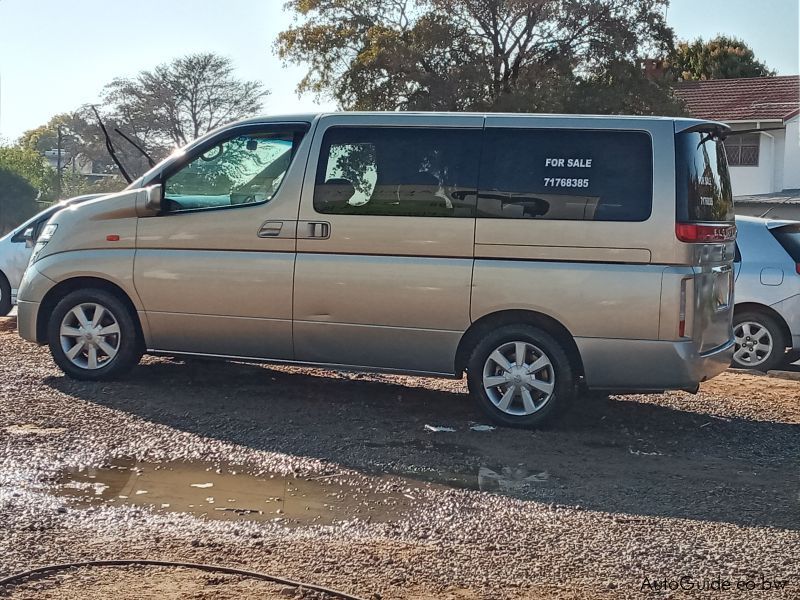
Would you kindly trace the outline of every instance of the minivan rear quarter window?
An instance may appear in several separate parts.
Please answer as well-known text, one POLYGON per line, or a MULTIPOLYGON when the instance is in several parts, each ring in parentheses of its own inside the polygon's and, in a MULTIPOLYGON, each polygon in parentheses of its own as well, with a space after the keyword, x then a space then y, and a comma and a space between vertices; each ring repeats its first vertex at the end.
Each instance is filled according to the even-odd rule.
POLYGON ((624 221, 638 222, 648 220, 652 209, 653 185, 652 141, 648 133, 639 131, 553 129, 521 129, 491 128, 486 130, 480 175, 478 209, 478 217, 559 220, 624 221))
POLYGON ((676 137, 676 184, 677 218, 678 222, 690 223, 697 222, 734 222, 734 211, 731 184, 725 150, 722 142, 707 131, 678 133, 676 137))

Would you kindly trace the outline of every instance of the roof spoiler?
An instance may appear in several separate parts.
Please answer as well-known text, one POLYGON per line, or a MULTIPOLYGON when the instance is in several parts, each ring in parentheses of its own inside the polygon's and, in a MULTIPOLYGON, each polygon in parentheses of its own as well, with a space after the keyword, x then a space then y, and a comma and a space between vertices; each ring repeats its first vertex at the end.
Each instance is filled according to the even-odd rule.
POLYGON ((718 138, 723 139, 729 135, 732 131, 731 127, 723 123, 714 121, 709 121, 677 120, 675 123, 675 133, 688 133, 695 132, 710 133, 718 138))

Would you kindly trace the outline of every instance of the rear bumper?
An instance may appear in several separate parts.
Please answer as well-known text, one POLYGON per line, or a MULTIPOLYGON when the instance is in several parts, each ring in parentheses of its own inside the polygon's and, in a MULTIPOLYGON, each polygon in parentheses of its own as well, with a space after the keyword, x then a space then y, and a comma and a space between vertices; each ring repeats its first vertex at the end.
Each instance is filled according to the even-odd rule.
POLYGON ((734 349, 734 342, 732 338, 723 345, 705 353, 699 353, 692 342, 679 342, 644 340, 627 340, 596 338, 575 338, 583 361, 586 384, 591 389, 612 389, 616 391, 626 391, 680 389, 694 391, 700 383, 716 376, 729 367, 734 349))
POLYGON ((776 311, 785 321, 789 329, 791 336, 790 344, 793 350, 800 350, 800 295, 794 295, 780 302, 771 305, 770 307, 776 311))

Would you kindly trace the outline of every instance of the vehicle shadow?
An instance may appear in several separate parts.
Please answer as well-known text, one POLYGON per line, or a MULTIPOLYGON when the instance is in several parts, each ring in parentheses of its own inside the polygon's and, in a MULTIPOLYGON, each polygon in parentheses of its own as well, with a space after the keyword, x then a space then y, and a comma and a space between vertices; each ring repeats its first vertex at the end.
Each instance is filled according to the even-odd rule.
POLYGON ((457 384, 389 376, 351 375, 318 370, 219 362, 150 358, 123 381, 97 384, 74 381, 65 377, 49 377, 44 383, 71 396, 133 414, 159 424, 260 450, 317 458, 368 473, 400 474, 459 487, 471 487, 536 501, 632 515, 656 515, 795 529, 800 529, 796 451, 800 444, 800 425, 720 418, 650 402, 647 397, 582 398, 567 415, 549 428, 533 431, 500 428, 490 431, 471 431, 472 423, 488 423, 457 384), (430 432, 425 424, 453 427, 456 432, 430 432))

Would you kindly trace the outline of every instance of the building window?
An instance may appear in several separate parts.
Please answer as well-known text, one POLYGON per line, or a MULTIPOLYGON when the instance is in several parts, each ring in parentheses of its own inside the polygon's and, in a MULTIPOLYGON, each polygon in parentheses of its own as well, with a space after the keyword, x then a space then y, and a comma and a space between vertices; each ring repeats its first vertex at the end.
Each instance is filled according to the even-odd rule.
POLYGON ((734 134, 727 138, 724 143, 729 166, 758 166, 759 158, 760 134, 756 133, 738 135, 734 134))

